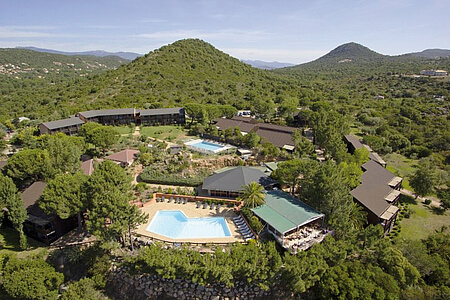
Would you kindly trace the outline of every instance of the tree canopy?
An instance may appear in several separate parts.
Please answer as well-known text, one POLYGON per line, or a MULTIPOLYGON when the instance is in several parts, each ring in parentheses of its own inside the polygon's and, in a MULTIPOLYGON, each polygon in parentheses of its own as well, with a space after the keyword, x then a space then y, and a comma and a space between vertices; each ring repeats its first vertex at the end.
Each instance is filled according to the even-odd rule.
POLYGON ((248 184, 244 186, 243 186, 240 192, 241 194, 238 198, 238 200, 240 200, 244 202, 244 206, 252 208, 254 208, 261 205, 265 203, 264 196, 264 187, 260 184, 256 182, 252 182, 248 184))
POLYGON ((39 202, 39 206, 47 213, 49 214, 56 213, 61 219, 65 219, 78 214, 78 224, 79 232, 81 229, 81 214, 85 211, 88 206, 88 202, 85 187, 88 177, 80 172, 72 174, 70 173, 56 175, 54 179, 49 181, 45 189, 39 202))

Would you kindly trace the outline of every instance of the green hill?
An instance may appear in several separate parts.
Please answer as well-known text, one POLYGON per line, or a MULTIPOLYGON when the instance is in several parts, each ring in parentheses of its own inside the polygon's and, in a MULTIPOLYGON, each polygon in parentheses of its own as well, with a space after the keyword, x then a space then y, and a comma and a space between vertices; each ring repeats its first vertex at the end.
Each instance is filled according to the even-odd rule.
POLYGON ((332 79, 352 78, 356 75, 369 76, 391 74, 417 74, 423 69, 439 69, 441 68, 448 69, 449 65, 449 60, 445 58, 435 59, 408 54, 396 56, 392 56, 380 54, 362 45, 352 42, 339 46, 323 56, 311 62, 285 68, 274 70, 279 73, 294 75, 298 77, 302 80, 308 80, 312 78, 322 77, 326 76, 325 80, 332 79))
POLYGON ((352 42, 338 46, 327 54, 319 58, 314 62, 332 62, 336 63, 357 62, 367 62, 385 59, 386 56, 378 53, 362 45, 352 42))
POLYGON ((0 107, 1 115, 24 115, 36 119, 52 119, 66 116, 77 111, 88 109, 122 107, 144 107, 177 106, 190 102, 230 104, 240 108, 247 108, 265 104, 269 100, 280 103, 286 98, 297 98, 298 94, 297 90, 298 82, 290 77, 254 68, 218 50, 208 43, 194 39, 187 39, 165 46, 116 69, 85 78, 72 79, 71 83, 65 82, 31 90, 21 83, 14 82, 15 86, 21 85, 20 91, 11 86, 5 90, 0 107))
POLYGON ((267 98, 274 99, 282 91, 296 95, 292 87, 293 81, 287 77, 254 68, 220 51, 204 41, 193 39, 179 41, 149 53, 143 57, 139 57, 131 63, 116 70, 97 77, 92 81, 93 88, 96 92, 87 99, 90 106, 97 107, 105 105, 105 100, 108 99, 107 104, 126 106, 134 105, 138 106, 149 105, 178 105, 189 102, 231 104, 239 108, 247 108, 253 105, 255 99, 267 98))
POLYGON ((89 56, 70 56, 58 54, 46 53, 23 49, 18 49, 0 48, 0 76, 8 76, 16 79, 25 78, 39 78, 56 79, 59 77, 81 77, 102 72, 106 70, 115 69, 121 65, 130 61, 114 56, 101 57, 89 56))

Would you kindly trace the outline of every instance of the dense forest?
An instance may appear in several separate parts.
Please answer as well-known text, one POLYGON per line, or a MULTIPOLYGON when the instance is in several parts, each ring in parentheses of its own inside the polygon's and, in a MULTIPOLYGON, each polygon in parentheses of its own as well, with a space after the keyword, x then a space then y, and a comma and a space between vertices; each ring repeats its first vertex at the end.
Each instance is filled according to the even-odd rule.
MULTIPOLYGON (((55 83, 36 79, 16 79, 9 76, 0 76, 1 91, 0 121, 13 117, 27 116, 33 120, 51 120, 67 116, 81 110, 103 108, 132 107, 150 108, 182 106, 188 103, 211 104, 228 104, 240 109, 252 109, 255 113, 273 121, 291 120, 298 107, 311 108, 317 101, 325 101, 342 114, 360 131, 373 136, 367 138, 368 142, 377 151, 384 153, 406 149, 417 152, 425 151, 422 147, 447 155, 450 138, 448 132, 448 100, 450 96, 450 83, 449 79, 413 76, 423 69, 450 69, 450 59, 429 59, 408 55, 393 57, 381 55, 355 43, 340 46, 323 57, 310 63, 271 72, 253 68, 201 41, 189 39, 179 41, 151 52, 117 69, 84 78, 70 76, 55 83)), ((27 54, 32 51, 20 50, 27 54)))
MULTIPOLYGON (((450 136, 448 115, 450 91, 450 80, 446 77, 440 78, 417 76, 422 69, 450 69, 450 59, 430 59, 408 55, 396 57, 384 56, 355 43, 343 45, 316 61, 303 65, 271 71, 255 69, 201 41, 188 39, 165 46, 127 64, 117 62, 83 77, 69 65, 73 59, 87 62, 88 58, 41 56, 31 68, 53 70, 42 74, 38 72, 23 75, 0 74, 0 134, 16 125, 19 131, 10 142, 24 148, 11 157, 0 175, 0 205, 7 208, 22 248, 28 247, 21 225, 26 217, 18 191, 33 181, 44 180, 49 184, 40 201, 42 209, 60 216, 81 215, 88 210, 87 231, 96 236, 98 243, 90 247, 71 247, 51 252, 46 259, 38 255, 23 259, 9 253, 0 252, 0 299, 57 299, 62 282, 67 284, 61 299, 102 299, 112 261, 131 274, 151 274, 169 280, 185 278, 202 285, 218 284, 231 289, 238 281, 265 291, 279 284, 295 298, 308 299, 448 299, 450 295, 450 234, 445 226, 421 239, 397 239, 400 225, 386 238, 380 226, 365 226, 365 213, 353 203, 349 191, 360 183, 362 159, 348 153, 341 136, 350 132, 358 135, 381 155, 395 153, 414 160, 422 158, 413 168, 418 170, 411 180, 414 187, 432 178, 437 180, 436 168, 440 169, 439 187, 448 201, 448 166, 450 159, 450 136), (317 163, 313 146, 298 129, 293 137, 299 150, 290 154, 255 138, 254 134, 243 135, 232 130, 224 135, 257 150, 262 158, 275 157, 285 160, 273 176, 294 192, 302 184, 301 196, 327 216, 326 222, 334 229, 334 235, 295 256, 278 248, 273 241, 234 245, 205 254, 183 247, 170 249, 158 244, 134 249, 132 230, 148 218, 129 202, 137 190, 125 170, 111 162, 101 163, 90 177, 80 174, 79 157, 85 153, 101 158, 122 138, 115 128, 91 123, 84 124, 77 137, 62 134, 37 136, 35 127, 18 124, 17 117, 29 117, 32 125, 42 121, 58 119, 85 109, 133 107, 145 108, 185 106, 191 120, 185 129, 193 132, 218 130, 210 124, 214 118, 241 109, 249 109, 262 121, 294 126, 307 126, 313 129, 316 144, 325 150, 326 163, 317 163), (68 66, 61 74, 57 74, 55 60, 68 66)), ((145 137, 137 143, 143 154, 139 159, 156 168, 143 173, 152 178, 169 160, 158 158, 159 148, 150 150, 145 137)), ((35 60, 33 51, 22 50, 23 57, 16 53, 0 59, 1 64, 24 67, 24 58, 35 60)), ((400 218, 410 218, 408 205, 416 202, 412 197, 400 196, 400 218)), ((187 165, 177 160, 178 167, 167 172, 178 174, 187 165)), ((432 182, 430 188, 421 194, 429 194, 438 183, 432 182)), ((443 215, 448 207, 436 208, 443 215)))

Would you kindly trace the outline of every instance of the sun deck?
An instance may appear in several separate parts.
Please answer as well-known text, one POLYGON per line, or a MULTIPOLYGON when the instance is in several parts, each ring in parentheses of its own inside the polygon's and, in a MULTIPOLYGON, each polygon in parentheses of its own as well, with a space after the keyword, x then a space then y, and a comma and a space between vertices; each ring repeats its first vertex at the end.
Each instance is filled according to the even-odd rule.
POLYGON ((147 223, 142 224, 137 228, 136 233, 141 236, 148 237, 153 239, 171 243, 211 244, 225 244, 237 242, 244 242, 244 239, 237 229, 236 225, 233 223, 232 218, 237 216, 233 208, 222 207, 218 213, 215 209, 203 208, 204 207, 196 208, 197 207, 195 202, 189 202, 185 204, 168 203, 167 200, 164 202, 157 202, 153 199, 140 209, 149 215, 149 219, 147 223), (175 239, 172 239, 168 237, 151 232, 146 230, 155 215, 160 210, 181 210, 189 218, 216 217, 224 217, 228 225, 231 235, 230 237, 212 238, 175 239))

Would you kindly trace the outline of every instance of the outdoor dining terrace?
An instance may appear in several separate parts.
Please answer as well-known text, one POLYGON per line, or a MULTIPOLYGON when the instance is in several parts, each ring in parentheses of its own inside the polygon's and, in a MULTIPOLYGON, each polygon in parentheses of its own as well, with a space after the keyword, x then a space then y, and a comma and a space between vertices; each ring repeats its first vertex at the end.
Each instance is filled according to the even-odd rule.
POLYGON ((316 243, 322 242, 326 236, 333 232, 328 230, 328 229, 317 226, 311 227, 307 227, 305 226, 298 231, 289 235, 282 237, 282 246, 287 250, 293 254, 296 254, 297 252, 306 250, 316 243))

